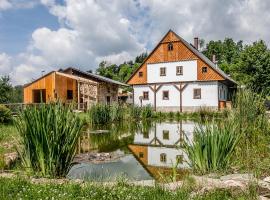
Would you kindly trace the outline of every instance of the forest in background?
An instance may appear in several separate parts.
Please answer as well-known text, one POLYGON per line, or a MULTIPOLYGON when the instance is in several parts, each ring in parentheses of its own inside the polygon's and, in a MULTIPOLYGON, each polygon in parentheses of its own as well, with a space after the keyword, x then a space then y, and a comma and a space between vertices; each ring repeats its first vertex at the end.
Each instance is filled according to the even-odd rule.
MULTIPOLYGON (((211 60, 212 60, 212 55, 215 55, 218 66, 240 84, 252 89, 254 91, 258 93, 262 93, 266 96, 270 96, 270 51, 263 40, 259 40, 250 44, 243 45, 243 41, 235 41, 231 38, 225 38, 223 41, 219 40, 216 41, 212 40, 205 44, 203 39, 201 40, 200 45, 201 52, 211 60)), ((102 61, 96 69, 95 73, 121 82, 126 82, 131 75, 141 64, 147 56, 148 52, 144 52, 133 59, 135 60, 125 61, 119 65, 106 62, 107 61, 102 61)), ((13 103, 22 102, 22 86, 12 86, 9 77, 3 75, 0 79, 0 103, 13 103)), ((92 73, 92 70, 88 71, 92 73)))

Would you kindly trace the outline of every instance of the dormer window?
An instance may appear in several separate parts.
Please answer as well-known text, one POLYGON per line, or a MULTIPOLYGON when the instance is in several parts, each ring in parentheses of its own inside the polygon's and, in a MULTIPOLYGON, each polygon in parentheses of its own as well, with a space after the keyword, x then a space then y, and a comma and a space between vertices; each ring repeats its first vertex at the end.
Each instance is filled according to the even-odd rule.
POLYGON ((207 73, 207 67, 202 67, 202 73, 207 73))
POLYGON ((173 44, 170 42, 168 45, 168 51, 172 51, 173 49, 173 44))
POLYGON ((166 76, 166 68, 165 67, 161 67, 160 70, 160 76, 166 76))
POLYGON ((142 77, 143 76, 143 72, 139 72, 139 77, 142 77))

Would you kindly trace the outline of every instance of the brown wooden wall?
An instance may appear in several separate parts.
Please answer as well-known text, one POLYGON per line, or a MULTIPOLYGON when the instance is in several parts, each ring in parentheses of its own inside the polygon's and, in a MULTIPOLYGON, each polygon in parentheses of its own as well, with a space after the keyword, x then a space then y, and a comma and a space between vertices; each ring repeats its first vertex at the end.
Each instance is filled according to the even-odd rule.
POLYGON ((59 75, 54 72, 52 72, 46 76, 36 81, 24 88, 24 103, 33 103, 33 90, 45 89, 46 91, 46 102, 55 101, 56 99, 55 97, 65 102, 67 98, 67 90, 73 90, 73 100, 77 102, 77 81, 73 79, 63 76, 59 75))
POLYGON ((67 90, 73 90, 73 101, 77 102, 77 93, 78 95, 77 86, 77 81, 73 79, 63 76, 56 74, 55 77, 55 91, 57 95, 56 95, 58 99, 65 102, 67 99, 67 90))
POLYGON ((193 60, 197 59, 198 61, 198 71, 197 69, 198 80, 224 80, 224 78, 214 70, 205 63, 196 55, 183 43, 180 40, 174 33, 170 31, 158 45, 148 57, 141 67, 139 69, 127 83, 133 85, 138 84, 146 84, 147 82, 147 64, 150 63, 171 62, 175 61, 188 60, 193 60), (208 67, 208 72, 203 74, 202 75, 201 69, 204 65, 208 67), (168 45, 169 41, 173 43, 173 49, 172 51, 168 51, 168 45), (139 72, 143 72, 143 77, 139 77, 139 72))
POLYGON ((148 165, 148 148, 147 146, 137 145, 128 145, 128 147, 132 153, 136 155, 136 156, 145 166, 148 165), (142 157, 144 158, 140 158, 139 155, 140 152, 142 152, 144 156, 142 157))
POLYGON ((55 73, 53 72, 49 74, 33 83, 24 88, 24 103, 33 103, 33 94, 32 90, 35 89, 46 89, 46 102, 48 102, 52 100, 53 99, 54 83, 53 85, 54 81, 55 73))

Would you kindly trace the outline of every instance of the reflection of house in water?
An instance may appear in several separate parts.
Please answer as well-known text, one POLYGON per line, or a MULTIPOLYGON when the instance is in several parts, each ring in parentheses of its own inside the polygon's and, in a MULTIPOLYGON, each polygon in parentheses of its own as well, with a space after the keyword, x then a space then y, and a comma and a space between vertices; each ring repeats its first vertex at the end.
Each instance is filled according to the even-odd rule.
POLYGON ((149 173, 155 177, 159 177, 159 173, 170 173, 172 166, 176 164, 178 159, 178 168, 184 169, 188 168, 187 160, 187 156, 181 148, 183 143, 184 138, 188 138, 191 141, 193 137, 194 123, 190 122, 182 122, 182 121, 178 123, 174 122, 167 122, 157 123, 147 132, 141 132, 136 134, 134 138, 134 144, 128 146, 131 151, 135 156, 143 165, 149 173))

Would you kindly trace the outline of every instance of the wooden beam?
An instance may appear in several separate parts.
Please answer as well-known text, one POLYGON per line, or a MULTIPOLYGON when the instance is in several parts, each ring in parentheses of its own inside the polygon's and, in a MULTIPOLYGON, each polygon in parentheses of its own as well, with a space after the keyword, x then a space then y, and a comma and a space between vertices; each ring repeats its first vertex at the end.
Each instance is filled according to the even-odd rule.
POLYGON ((78 103, 77 101, 78 105, 78 111, 80 108, 80 84, 77 80, 77 87, 78 99, 78 103))
MULTIPOLYGON (((185 88, 187 87, 188 83, 184 83, 184 85, 181 81, 180 84, 180 90, 179 88, 180 96, 180 112, 182 112, 182 94, 185 88)), ((175 84, 174 86, 177 88, 178 88, 175 84)))
POLYGON ((158 92, 161 88, 163 85, 159 85, 156 89, 156 92, 158 92))
POLYGON ((186 83, 181 87, 181 91, 185 91, 183 90, 187 87, 188 83, 186 83))
POLYGON ((156 85, 154 85, 154 89, 150 84, 149 87, 154 93, 156 90, 156 85))
POLYGON ((172 85, 180 92, 181 89, 175 84, 172 85))

